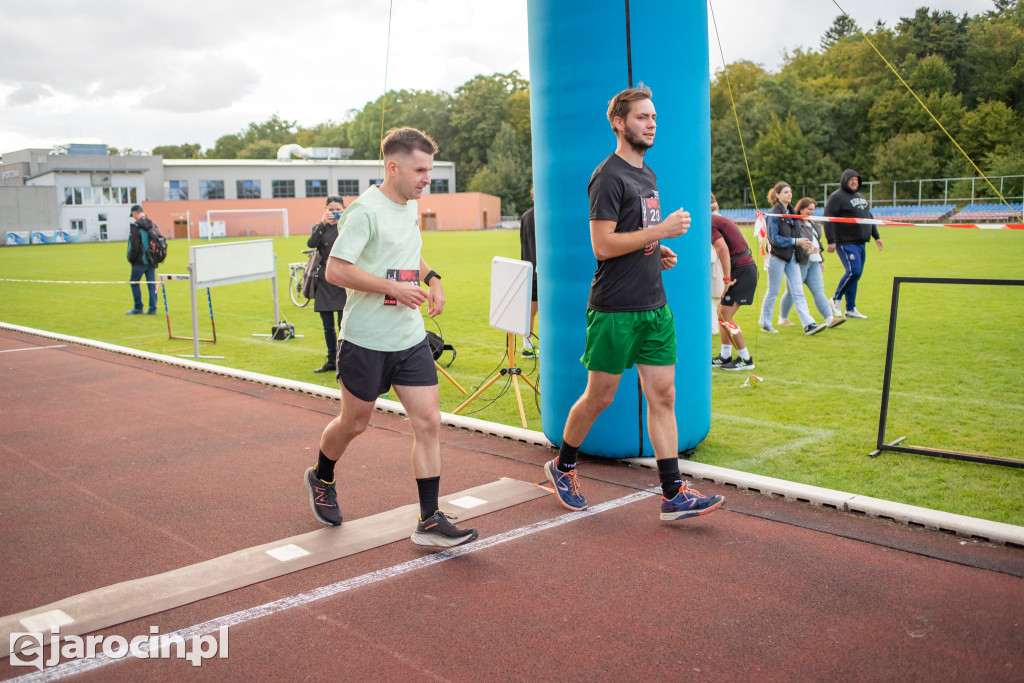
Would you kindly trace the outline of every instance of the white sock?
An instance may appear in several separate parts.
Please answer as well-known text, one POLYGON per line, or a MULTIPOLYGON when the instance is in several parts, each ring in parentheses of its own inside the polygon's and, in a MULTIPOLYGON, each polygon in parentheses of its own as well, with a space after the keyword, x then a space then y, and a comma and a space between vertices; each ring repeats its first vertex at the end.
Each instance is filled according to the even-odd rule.
POLYGON ((738 349, 738 353, 741 358, 745 361, 750 361, 751 357, 748 350, 745 348, 741 349, 738 349))
POLYGON ((732 345, 728 345, 722 344, 720 353, 720 357, 725 358, 731 358, 732 352, 732 345))

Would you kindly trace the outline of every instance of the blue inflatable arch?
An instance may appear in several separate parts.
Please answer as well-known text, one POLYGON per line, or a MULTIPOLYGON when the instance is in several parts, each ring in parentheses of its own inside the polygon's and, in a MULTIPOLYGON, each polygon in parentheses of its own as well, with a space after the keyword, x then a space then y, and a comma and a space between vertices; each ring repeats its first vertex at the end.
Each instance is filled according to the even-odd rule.
MULTIPOLYGON (((580 362, 585 343, 586 301, 596 264, 589 238, 587 183, 593 170, 615 147, 615 138, 605 117, 608 101, 618 91, 641 82, 651 88, 659 119, 656 142, 645 158, 657 175, 663 215, 684 206, 694 220, 687 234, 666 242, 679 256, 678 266, 664 274, 664 283, 676 321, 679 350, 676 381, 679 452, 693 448, 707 436, 710 428, 710 366, 711 340, 708 328, 710 293, 710 133, 707 10, 705 2, 669 2, 648 0, 528 0, 533 154, 541 328, 544 336, 544 356, 540 366, 543 430, 552 443, 560 444, 568 411, 586 387, 587 372, 580 362)), ((598 420, 580 449, 587 454, 615 458, 654 454, 645 427, 645 406, 639 394, 636 370, 626 371, 613 404, 598 420)))

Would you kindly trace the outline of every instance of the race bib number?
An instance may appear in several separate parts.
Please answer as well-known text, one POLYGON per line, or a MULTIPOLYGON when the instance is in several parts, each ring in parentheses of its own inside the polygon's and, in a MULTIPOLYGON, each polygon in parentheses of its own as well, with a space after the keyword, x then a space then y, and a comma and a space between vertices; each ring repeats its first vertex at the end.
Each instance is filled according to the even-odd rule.
MULTIPOLYGON (((419 285, 419 270, 393 269, 388 269, 386 275, 388 280, 400 282, 409 282, 419 285)), ((384 305, 397 305, 397 300, 386 295, 383 302, 384 305)))

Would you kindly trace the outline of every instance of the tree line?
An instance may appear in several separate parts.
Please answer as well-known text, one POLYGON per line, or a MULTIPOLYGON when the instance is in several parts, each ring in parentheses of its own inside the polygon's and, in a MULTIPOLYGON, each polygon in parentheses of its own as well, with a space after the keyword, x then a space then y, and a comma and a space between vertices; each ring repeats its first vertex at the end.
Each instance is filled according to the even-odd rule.
MULTIPOLYGON (((736 207, 750 201, 748 179, 728 86, 731 86, 758 204, 777 180, 787 180, 799 194, 821 196, 821 183, 837 182, 843 168, 854 168, 867 180, 881 181, 874 191, 875 201, 891 198, 893 181, 924 178, 975 176, 976 171, 911 93, 902 85, 848 17, 839 15, 822 38, 818 49, 799 49, 787 54, 777 74, 749 61, 737 61, 717 71, 711 83, 711 162, 713 187, 722 207, 736 207)), ((355 158, 372 159, 378 157, 383 107, 385 128, 408 125, 428 131, 439 144, 438 159, 456 163, 458 191, 480 191, 502 197, 503 214, 521 213, 531 205, 532 165, 529 82, 516 72, 476 76, 450 92, 394 89, 358 110, 350 110, 342 122, 329 121, 306 128, 275 115, 240 132, 221 136, 210 150, 195 144, 160 146, 151 150, 168 158, 274 159, 281 144, 352 148, 355 158)), ((994 0, 993 10, 974 16, 920 9, 891 28, 880 22, 864 31, 957 142, 988 176, 1024 174, 1024 0, 994 0)), ((970 193, 969 183, 948 188, 955 197, 970 193)), ((935 182, 924 195, 942 197, 943 186, 935 182)))

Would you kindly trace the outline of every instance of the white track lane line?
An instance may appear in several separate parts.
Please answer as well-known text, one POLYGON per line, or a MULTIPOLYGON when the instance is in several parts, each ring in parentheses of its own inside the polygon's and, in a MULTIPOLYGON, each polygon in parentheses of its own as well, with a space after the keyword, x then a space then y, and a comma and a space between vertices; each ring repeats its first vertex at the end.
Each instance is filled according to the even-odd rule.
POLYGON ((0 350, 0 353, 27 351, 46 349, 62 348, 66 345, 61 344, 59 345, 41 346, 10 349, 4 350, 0 350))
MULTIPOLYGON (((633 493, 626 496, 593 506, 581 512, 569 512, 560 516, 515 529, 462 546, 442 551, 315 589, 216 618, 160 636, 160 642, 172 637, 180 637, 190 644, 193 637, 216 633, 222 628, 239 625, 339 594, 469 554, 582 519, 660 494, 660 487, 633 493)), ((95 658, 72 660, 53 667, 14 678, 9 681, 32 682, 54 681, 95 670, 131 658, 130 654, 121 659, 113 659, 100 652, 95 658)), ((137 648, 142 652, 149 652, 149 640, 137 648)))

